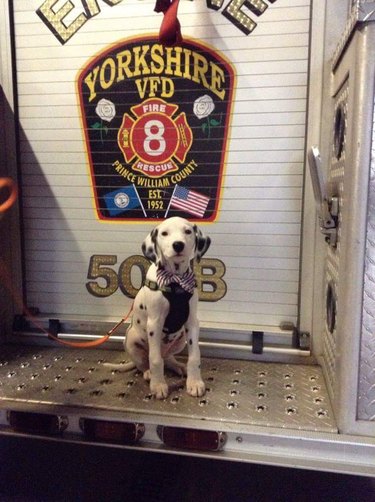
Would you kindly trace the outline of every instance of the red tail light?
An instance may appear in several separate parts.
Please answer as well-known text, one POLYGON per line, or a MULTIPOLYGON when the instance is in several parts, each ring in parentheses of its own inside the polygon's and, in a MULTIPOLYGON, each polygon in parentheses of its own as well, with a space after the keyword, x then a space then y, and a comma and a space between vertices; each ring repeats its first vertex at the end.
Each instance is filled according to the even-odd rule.
POLYGON ((32 434, 38 434, 53 435, 60 434, 68 427, 68 418, 64 416, 29 412, 13 411, 8 411, 8 420, 10 425, 15 431, 32 434))
POLYGON ((223 448, 227 438, 226 433, 222 432, 182 428, 158 426, 157 430, 158 436, 166 445, 173 447, 187 449, 193 449, 203 451, 219 451, 223 448))
POLYGON ((143 437, 145 430, 144 424, 123 422, 108 421, 82 418, 80 422, 81 431, 82 430, 87 438, 94 441, 111 442, 126 444, 133 444, 140 440, 143 437))

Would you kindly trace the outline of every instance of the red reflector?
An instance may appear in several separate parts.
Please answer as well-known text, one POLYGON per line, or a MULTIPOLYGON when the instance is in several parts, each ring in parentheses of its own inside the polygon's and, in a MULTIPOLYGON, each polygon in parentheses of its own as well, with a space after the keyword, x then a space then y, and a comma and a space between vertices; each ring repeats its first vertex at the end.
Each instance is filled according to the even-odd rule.
POLYGON ((126 444, 132 444, 137 442, 143 437, 145 430, 144 424, 121 422, 107 421, 92 419, 86 419, 82 418, 80 421, 80 426, 85 435, 88 439, 96 441, 111 442, 126 444))
POLYGON ((34 434, 42 434, 51 435, 60 434, 68 427, 68 418, 64 416, 28 412, 12 411, 8 411, 8 420, 10 425, 15 431, 20 432, 34 434))
POLYGON ((182 428, 158 426, 157 431, 159 438, 167 445, 172 447, 205 451, 218 451, 223 448, 227 438, 226 433, 222 432, 182 428))

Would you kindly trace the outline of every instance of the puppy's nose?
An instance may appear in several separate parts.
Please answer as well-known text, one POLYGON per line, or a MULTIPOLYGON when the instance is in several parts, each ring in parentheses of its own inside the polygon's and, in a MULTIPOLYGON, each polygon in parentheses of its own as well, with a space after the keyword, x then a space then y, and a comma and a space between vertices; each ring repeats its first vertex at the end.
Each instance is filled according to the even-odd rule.
POLYGON ((173 243, 173 248, 176 253, 181 253, 183 250, 185 246, 185 244, 181 241, 176 241, 174 242, 173 243))

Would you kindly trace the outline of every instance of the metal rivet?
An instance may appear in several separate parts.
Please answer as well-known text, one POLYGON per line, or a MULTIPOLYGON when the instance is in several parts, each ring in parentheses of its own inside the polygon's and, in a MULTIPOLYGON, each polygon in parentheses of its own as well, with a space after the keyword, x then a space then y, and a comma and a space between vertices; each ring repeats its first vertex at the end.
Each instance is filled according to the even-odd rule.
POLYGON ((201 399, 199 402, 199 406, 203 406, 202 407, 207 405, 208 404, 208 400, 206 399, 201 399))
POLYGON ((236 402, 228 402, 227 404, 227 408, 230 409, 238 408, 238 403, 236 402))

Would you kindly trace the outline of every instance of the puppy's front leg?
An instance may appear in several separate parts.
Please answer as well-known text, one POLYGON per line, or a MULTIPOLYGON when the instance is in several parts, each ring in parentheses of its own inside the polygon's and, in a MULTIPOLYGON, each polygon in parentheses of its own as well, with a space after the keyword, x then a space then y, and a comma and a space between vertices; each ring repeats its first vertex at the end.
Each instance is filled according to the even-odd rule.
POLYGON ((200 363, 199 332, 199 322, 196 315, 198 299, 196 291, 190 302, 190 313, 189 318, 185 326, 186 330, 188 345, 187 379, 187 393, 198 398, 205 393, 205 385, 201 376, 200 363))
POLYGON ((164 375, 164 361, 161 354, 161 335, 165 317, 159 310, 159 313, 154 315, 149 308, 147 323, 147 329, 149 349, 150 382, 150 387, 151 393, 155 395, 159 399, 165 399, 168 395, 168 387, 164 375))

